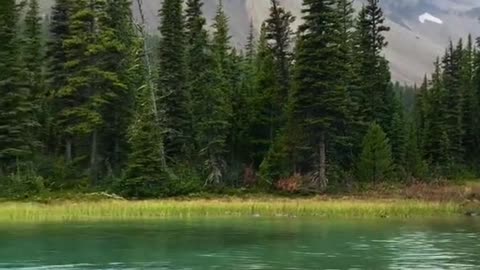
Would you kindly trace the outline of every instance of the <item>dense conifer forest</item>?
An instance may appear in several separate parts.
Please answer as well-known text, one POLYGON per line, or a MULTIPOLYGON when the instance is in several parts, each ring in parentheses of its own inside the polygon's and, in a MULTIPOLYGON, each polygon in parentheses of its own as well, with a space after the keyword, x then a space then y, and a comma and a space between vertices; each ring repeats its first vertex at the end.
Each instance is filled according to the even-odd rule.
POLYGON ((49 191, 78 190, 105 190, 130 198, 152 198, 249 187, 266 191, 273 190, 324 192, 330 188, 369 183, 423 181, 476 177, 480 166, 480 52, 473 36, 446 44, 445 54, 432 61, 432 74, 426 74, 423 83, 415 86, 404 86, 391 81, 389 65, 382 51, 388 44, 384 35, 389 29, 378 0, 370 0, 356 12, 351 0, 303 0, 303 18, 295 18, 275 0, 271 0, 270 17, 262 24, 260 34, 252 24, 245 48, 235 48, 230 43, 229 20, 220 1, 212 26, 202 14, 202 0, 164 0, 160 12, 159 36, 144 31, 141 21, 132 17, 131 0, 57 0, 49 16, 40 17, 38 0, 1 0, 0 9, 0 195, 24 196, 49 191), (294 30, 291 25, 299 19, 302 25, 294 30))

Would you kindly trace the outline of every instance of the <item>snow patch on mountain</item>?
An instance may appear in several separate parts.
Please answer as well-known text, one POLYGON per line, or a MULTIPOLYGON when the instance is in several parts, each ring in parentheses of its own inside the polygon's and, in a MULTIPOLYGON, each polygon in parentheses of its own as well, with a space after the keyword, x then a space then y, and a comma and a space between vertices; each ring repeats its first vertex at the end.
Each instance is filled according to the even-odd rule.
POLYGON ((430 14, 430 13, 427 12, 419 16, 419 20, 422 24, 428 21, 439 24, 443 24, 443 21, 440 19, 430 14))

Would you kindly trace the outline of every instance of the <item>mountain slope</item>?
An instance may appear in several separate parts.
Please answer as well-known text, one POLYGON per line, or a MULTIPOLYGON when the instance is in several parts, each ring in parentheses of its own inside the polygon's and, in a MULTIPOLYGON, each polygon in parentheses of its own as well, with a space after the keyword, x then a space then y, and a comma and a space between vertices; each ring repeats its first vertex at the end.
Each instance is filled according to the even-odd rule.
MULTIPOLYGON (((387 35, 390 44, 385 53, 391 64, 391 68, 394 80, 408 83, 419 82, 425 73, 429 73, 432 69, 432 64, 435 58, 443 53, 445 47, 450 39, 454 40, 472 33, 475 37, 480 35, 480 26, 476 20, 480 15, 480 1, 476 0, 383 0, 382 4, 387 18, 387 23, 392 29, 387 35), (442 24, 437 23, 427 20, 422 24, 419 17, 426 13, 441 20, 442 24)), ((240 46, 245 42, 250 21, 252 21, 258 30, 261 23, 268 15, 269 0, 224 0, 225 9, 230 18, 231 32, 235 46, 240 46)), ((157 14, 161 4, 161 0, 144 0, 144 12, 147 18, 149 31, 155 32, 158 24, 157 14)), ((301 19, 301 0, 280 0, 285 7, 293 13, 296 17, 301 19)), ((205 0, 204 12, 207 18, 213 18, 218 0, 205 0)), ((51 5, 51 0, 42 0, 45 10, 51 5)), ((363 0, 355 0, 357 8, 361 6, 363 0)), ((134 9, 138 15, 138 9, 134 1, 134 9)), ((302 21, 297 18, 297 25, 302 21)))

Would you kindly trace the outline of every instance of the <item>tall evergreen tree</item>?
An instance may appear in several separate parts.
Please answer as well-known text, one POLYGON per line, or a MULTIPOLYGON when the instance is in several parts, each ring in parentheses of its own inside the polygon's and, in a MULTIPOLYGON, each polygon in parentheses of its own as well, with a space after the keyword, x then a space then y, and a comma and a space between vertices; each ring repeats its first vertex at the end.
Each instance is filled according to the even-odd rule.
POLYGON ((245 46, 245 57, 249 60, 253 60, 256 53, 256 45, 255 34, 255 30, 254 25, 252 20, 250 23, 248 36, 246 45, 245 46))
POLYGON ((103 31, 108 32, 105 36, 107 49, 104 57, 105 59, 104 70, 118 76, 117 81, 120 85, 109 99, 109 103, 105 107, 103 114, 106 122, 105 129, 102 133, 102 155, 109 171, 113 169, 118 173, 126 159, 126 151, 128 150, 127 139, 127 131, 132 115, 134 103, 134 93, 140 83, 139 77, 132 68, 135 66, 136 56, 141 50, 141 43, 134 28, 131 20, 132 16, 130 0, 107 0, 105 4, 105 16, 102 25, 103 31))
POLYGON ((197 156, 202 144, 199 132, 199 126, 203 119, 208 116, 202 114, 204 103, 205 93, 212 85, 212 78, 213 60, 211 47, 209 43, 208 33, 206 29, 206 20, 203 16, 202 10, 203 2, 199 0, 188 0, 186 4, 185 17, 186 62, 187 71, 186 76, 187 90, 191 97, 193 127, 193 131, 195 138, 195 156, 197 156))
POLYGON ((39 4, 37 0, 30 0, 27 5, 27 9, 24 20, 24 30, 22 34, 20 56, 22 68, 21 77, 22 82, 29 91, 27 99, 31 107, 31 125, 28 131, 29 140, 31 145, 35 152, 40 150, 39 136, 40 132, 40 122, 46 122, 43 115, 44 89, 43 63, 44 57, 44 52, 41 19, 39 12, 39 4))
POLYGON ((158 87, 162 98, 159 102, 159 108, 165 108, 166 114, 165 119, 169 132, 166 138, 165 147, 167 156, 175 162, 179 162, 188 157, 191 153, 192 139, 192 129, 191 98, 187 90, 185 83, 186 76, 185 53, 185 37, 184 18, 182 12, 183 0, 167 0, 163 2, 160 12, 161 23, 159 28, 161 36, 159 47, 158 87))
POLYGON ((353 98, 358 90, 358 78, 354 71, 354 65, 356 62, 353 49, 354 43, 354 15, 353 0, 337 0, 336 5, 336 10, 339 22, 339 32, 338 36, 339 46, 339 60, 342 64, 337 66, 340 70, 337 78, 337 82, 339 95, 343 100, 343 107, 340 107, 343 117, 338 118, 335 124, 338 130, 338 133, 334 140, 334 146, 335 150, 333 153, 336 161, 342 170, 350 170, 353 164, 355 155, 360 150, 359 147, 364 135, 362 119, 359 110, 359 102, 353 98))
POLYGON ((265 22, 266 38, 268 41, 268 45, 272 52, 275 60, 274 65, 276 70, 275 75, 279 89, 277 94, 279 99, 279 104, 284 105, 289 94, 290 86, 291 52, 291 43, 293 32, 290 25, 295 21, 295 17, 281 6, 278 0, 271 0, 270 14, 265 22))
POLYGON ((443 67, 443 86, 445 91, 444 100, 445 108, 444 121, 445 131, 447 134, 449 141, 449 154, 455 162, 460 162, 463 158, 464 153, 463 144, 463 133, 462 114, 463 96, 461 84, 461 63, 463 52, 463 43, 461 39, 455 48, 451 41, 442 61, 443 67))
POLYGON ((437 58, 435 65, 435 70, 432 76, 431 85, 429 92, 429 100, 430 107, 427 113, 426 117, 429 124, 426 128, 425 134, 424 149, 425 154, 428 161, 433 164, 436 165, 446 164, 449 160, 449 140, 445 125, 444 118, 446 113, 445 92, 443 85, 442 73, 440 60, 437 58))
POLYGON ((49 29, 49 38, 47 44, 47 57, 46 80, 47 87, 46 92, 46 100, 44 106, 44 113, 43 134, 41 135, 42 141, 46 148, 47 153, 52 154, 57 154, 62 145, 59 141, 64 140, 61 135, 61 129, 57 120, 56 116, 62 109, 64 105, 61 99, 57 98, 60 90, 66 83, 68 72, 66 71, 65 64, 67 61, 67 53, 64 44, 65 40, 70 37, 70 19, 73 1, 69 0, 56 0, 51 13, 49 29))
POLYGON ((339 76, 340 54, 338 47, 339 42, 337 34, 339 27, 338 17, 335 8, 335 0, 304 0, 303 18, 304 23, 300 28, 299 46, 296 58, 295 83, 296 87, 293 93, 293 112, 296 118, 303 127, 307 135, 306 145, 309 149, 315 163, 305 164, 303 170, 312 171, 312 181, 318 188, 325 188, 328 182, 327 175, 327 166, 328 162, 327 151, 327 145, 336 135, 335 122, 344 117, 344 97, 340 93, 335 79, 339 76))
POLYGON ((416 125, 418 140, 418 144, 421 150, 421 155, 424 156, 425 144, 427 140, 427 131, 430 127, 430 123, 428 117, 429 112, 431 109, 430 102, 429 88, 429 84, 427 76, 425 74, 422 84, 418 90, 416 95, 415 102, 415 106, 414 117, 416 125))
POLYGON ((214 31, 212 47, 213 65, 211 77, 213 83, 205 92, 203 96, 200 115, 204 116, 199 127, 199 136, 201 144, 200 154, 203 158, 204 162, 204 168, 207 175, 206 184, 212 184, 217 185, 221 183, 225 176, 226 166, 227 140, 230 128, 230 124, 232 112, 231 103, 231 92, 228 74, 229 68, 229 34, 228 19, 223 10, 223 5, 221 0, 218 5, 213 27, 214 31))
POLYGON ((256 70, 255 75, 255 93, 251 96, 254 112, 252 116, 250 138, 255 150, 253 154, 253 159, 256 166, 260 165, 269 149, 272 145, 279 127, 278 118, 274 113, 279 112, 272 109, 278 105, 278 99, 274 98, 278 93, 278 81, 276 78, 276 70, 274 66, 274 56, 272 51, 268 46, 265 23, 262 27, 257 49, 257 55, 255 61, 256 70))
POLYGON ((16 34, 17 25, 19 16, 15 0, 7 0, 0 3, 0 90, 2 93, 0 99, 0 164, 0 172, 7 170, 18 161, 23 161, 31 155, 32 148, 29 139, 29 132, 34 124, 32 120, 32 104, 28 97, 30 93, 29 85, 24 80, 25 71, 21 65, 19 48, 20 42, 16 34))
POLYGON ((405 115, 405 110, 398 93, 395 97, 394 104, 394 113, 391 124, 390 131, 391 129, 391 134, 389 139, 391 144, 392 149, 393 159, 395 163, 398 167, 405 167, 406 155, 408 139, 408 132, 406 124, 405 115))
POLYGON ((231 37, 229 33, 229 20, 224 10, 223 4, 223 0, 219 0, 218 3, 215 17, 214 18, 214 22, 212 26, 213 30, 213 37, 212 44, 216 63, 221 70, 220 71, 224 74, 227 72, 229 64, 229 54, 231 51, 231 47, 230 43, 231 37))
POLYGON ((474 79, 475 65, 475 56, 473 40, 471 35, 469 34, 466 47, 462 55, 461 64, 461 82, 463 93, 463 101, 462 108, 463 110, 462 121, 464 133, 463 142, 463 146, 465 150, 465 161, 478 161, 477 157, 479 153, 478 150, 479 148, 478 143, 480 142, 478 139, 480 135, 477 134, 477 126, 480 124, 478 116, 478 112, 480 109, 476 96, 474 79))
POLYGON ((43 56, 42 25, 42 20, 39 13, 39 5, 38 0, 29 0, 28 9, 25 18, 24 43, 22 54, 23 60, 28 73, 28 82, 31 93, 32 96, 38 98, 43 92, 43 82, 42 73, 44 56, 43 56))
MULTIPOLYGON (((474 52, 474 68, 473 81, 474 87, 471 96, 471 100, 467 106, 471 109, 466 109, 466 113, 470 113, 473 119, 477 119, 472 121, 473 123, 471 129, 474 132, 470 135, 476 134, 473 139, 475 142, 474 152, 476 152, 477 160, 479 159, 480 155, 480 52, 478 49, 480 46, 480 41, 477 42, 477 48, 474 52)), ((472 139, 467 139, 466 143, 472 142, 472 139)), ((469 134, 467 129, 467 134, 469 134)), ((469 118, 467 115, 467 119, 469 118)))
POLYGON ((259 49, 257 63, 258 70, 257 79, 257 92, 264 107, 260 108, 261 116, 258 120, 263 123, 262 127, 257 126, 257 136, 263 132, 263 137, 257 137, 257 143, 260 143, 260 149, 258 158, 267 153, 264 151, 273 146, 276 139, 284 125, 286 118, 286 112, 288 100, 291 92, 292 40, 293 32, 290 25, 295 21, 295 17, 281 6, 278 0, 271 0, 270 14, 262 26, 262 39, 259 49))
POLYGON ((145 86, 138 89, 136 103, 136 107, 133 120, 128 130, 128 140, 130 148, 127 167, 124 178, 121 183, 120 187, 123 194, 129 197, 137 198, 154 197, 160 195, 167 179, 167 167, 165 158, 163 141, 165 132, 158 123, 154 104, 150 94, 151 89, 145 86))
POLYGON ((391 29, 384 25, 385 19, 383 12, 379 4, 379 0, 368 0, 367 5, 362 7, 358 16, 356 31, 356 42, 355 49, 357 62, 356 71, 359 77, 359 86, 358 90, 355 94, 355 98, 360 101, 361 113, 364 117, 364 121, 369 122, 377 121, 388 134, 392 114, 392 95, 390 85, 390 77, 387 61, 382 54, 382 50, 389 44, 383 34, 391 29))
POLYGON ((106 118, 105 111, 117 96, 127 88, 126 84, 122 81, 120 75, 110 69, 111 62, 108 56, 119 49, 114 37, 114 31, 108 24, 108 15, 106 11, 107 3, 103 0, 90 1, 84 0, 73 3, 70 25, 70 34, 64 42, 67 58, 65 66, 69 76, 65 84, 56 95, 64 105, 59 115, 59 121, 63 130, 63 135, 65 139, 66 157, 67 161, 72 161, 73 157, 89 156, 88 167, 93 178, 97 178, 100 158, 101 140, 101 131, 106 125, 106 118), (81 151, 73 147, 87 144, 90 151, 81 151))

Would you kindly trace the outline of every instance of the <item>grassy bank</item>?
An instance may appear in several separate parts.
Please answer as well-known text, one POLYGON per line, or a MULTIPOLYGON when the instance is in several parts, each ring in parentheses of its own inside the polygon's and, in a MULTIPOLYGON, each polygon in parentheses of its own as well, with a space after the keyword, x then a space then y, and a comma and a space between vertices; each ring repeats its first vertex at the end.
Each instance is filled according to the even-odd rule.
POLYGON ((287 199, 271 199, 243 200, 234 198, 218 200, 198 200, 180 201, 176 200, 132 202, 115 200, 92 202, 60 202, 48 204, 32 203, 0 203, 0 222, 54 222, 77 221, 115 221, 144 220, 159 219, 171 217, 226 217, 230 216, 241 217, 308 217, 371 218, 389 217, 394 218, 421 217, 432 217, 461 215, 465 209, 459 203, 445 202, 425 202, 413 200, 340 200, 301 199, 297 200, 287 199))

